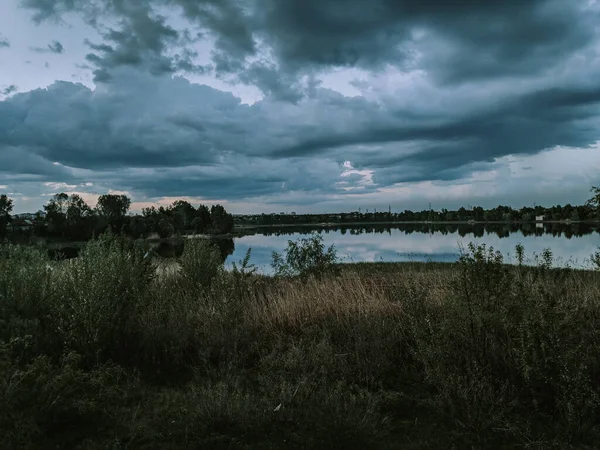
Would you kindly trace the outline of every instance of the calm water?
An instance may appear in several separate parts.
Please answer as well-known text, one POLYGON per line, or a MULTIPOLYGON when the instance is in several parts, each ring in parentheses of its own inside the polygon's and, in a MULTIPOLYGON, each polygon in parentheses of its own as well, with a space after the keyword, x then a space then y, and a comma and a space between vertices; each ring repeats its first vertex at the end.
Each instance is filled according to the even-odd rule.
MULTIPOLYGON (((529 264, 534 262, 533 254, 541 254, 544 249, 550 248, 555 256, 557 266, 590 267, 589 255, 600 245, 600 233, 597 227, 578 225, 556 225, 545 225, 542 229, 533 225, 522 227, 512 225, 487 227, 470 225, 452 226, 416 226, 355 228, 323 230, 317 231, 322 235, 327 246, 334 244, 341 259, 348 262, 399 261, 419 261, 452 262, 457 260, 461 244, 465 247, 470 242, 492 246, 503 254, 507 262, 514 262, 514 250, 516 245, 520 243, 524 245, 529 264)), ((235 239, 235 250, 227 259, 227 263, 237 262, 243 258, 248 248, 252 249, 251 261, 256 265, 262 273, 270 273, 271 255, 273 251, 282 252, 286 247, 287 241, 305 237, 313 230, 284 230, 278 231, 270 229, 235 239)))

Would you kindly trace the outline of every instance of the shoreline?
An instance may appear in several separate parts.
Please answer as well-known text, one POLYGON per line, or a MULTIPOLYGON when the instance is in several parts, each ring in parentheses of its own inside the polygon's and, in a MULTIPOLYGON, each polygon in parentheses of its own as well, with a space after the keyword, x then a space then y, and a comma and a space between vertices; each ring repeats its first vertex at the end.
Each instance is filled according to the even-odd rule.
POLYGON ((498 224, 523 225, 528 224, 562 224, 566 225, 579 224, 600 224, 600 220, 582 220, 578 221, 566 220, 546 220, 542 221, 407 221, 351 222, 333 222, 311 223, 285 224, 268 224, 264 225, 258 224, 247 224, 236 226, 233 230, 238 230, 264 228, 278 228, 301 227, 316 227, 314 228, 325 227, 344 226, 348 227, 353 226, 376 225, 403 225, 418 224, 461 225, 475 225, 498 224))

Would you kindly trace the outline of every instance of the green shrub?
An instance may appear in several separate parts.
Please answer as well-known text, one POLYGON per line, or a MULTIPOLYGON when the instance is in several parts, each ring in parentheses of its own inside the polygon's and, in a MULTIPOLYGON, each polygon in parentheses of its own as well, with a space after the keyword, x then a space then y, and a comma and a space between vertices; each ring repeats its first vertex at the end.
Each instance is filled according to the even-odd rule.
POLYGON ((182 277, 197 291, 201 291, 210 288, 213 281, 223 269, 223 263, 219 249, 216 245, 205 239, 197 238, 199 239, 190 239, 185 243, 182 255, 179 259, 182 277))
POLYGON ((573 282, 571 272, 553 272, 551 252, 545 252, 537 266, 525 268, 521 266, 513 267, 503 265, 501 255, 483 246, 469 245, 469 252, 462 255, 458 263, 459 277, 454 283, 453 301, 437 307, 431 305, 421 311, 422 319, 413 321, 414 351, 428 381, 439 392, 435 404, 438 410, 453 417, 465 431, 483 433, 495 427, 501 428, 519 413, 529 416, 528 426, 548 420, 561 425, 554 431, 565 436, 584 436, 592 430, 598 417, 599 386, 597 379, 600 370, 598 357, 586 343, 595 342, 600 336, 600 332, 586 316, 579 296, 565 288, 573 282))
POLYGON ((319 277, 336 270, 336 264, 338 261, 337 252, 333 244, 326 250, 321 234, 314 233, 310 238, 302 238, 295 241, 289 241, 285 250, 285 257, 274 251, 272 255, 272 266, 277 276, 289 277, 298 275, 302 277, 314 276, 319 277))
POLYGON ((594 253, 590 257, 593 268, 600 271, 600 247, 598 247, 598 250, 594 253))
POLYGON ((57 321, 56 325, 66 349, 75 350, 90 361, 99 361, 114 357, 123 362, 133 352, 135 321, 139 313, 145 306, 156 269, 149 259, 145 257, 146 249, 139 245, 131 244, 109 233, 89 242, 83 249, 79 257, 63 263, 56 276, 53 308, 57 321))
POLYGON ((84 370, 81 357, 74 353, 65 354, 56 364, 45 356, 39 356, 23 367, 15 365, 7 356, 8 351, 6 345, 0 347, 0 442, 0 447, 4 449, 37 448, 85 448, 85 442, 95 442, 107 445, 111 439, 111 435, 126 435, 130 413, 128 409, 138 395, 135 380, 114 364, 102 365, 91 371, 84 370))

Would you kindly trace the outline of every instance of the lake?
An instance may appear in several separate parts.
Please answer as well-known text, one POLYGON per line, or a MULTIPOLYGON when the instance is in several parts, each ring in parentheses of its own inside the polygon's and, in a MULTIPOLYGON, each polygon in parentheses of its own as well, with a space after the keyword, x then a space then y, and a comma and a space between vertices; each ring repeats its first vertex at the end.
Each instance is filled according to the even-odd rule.
POLYGON ((414 261, 453 262, 458 259, 460 246, 466 247, 469 242, 491 246, 503 253, 506 262, 514 262, 514 249, 517 244, 523 244, 529 264, 534 264, 534 254, 541 254, 544 249, 550 248, 555 256, 557 266, 583 268, 592 267, 589 258, 600 244, 600 231, 597 225, 573 224, 557 224, 528 224, 523 226, 516 224, 474 225, 436 225, 416 224, 393 226, 350 227, 313 230, 307 228, 279 229, 268 228, 256 230, 255 234, 235 238, 233 254, 227 257, 227 265, 242 260, 248 248, 252 249, 251 262, 255 264, 261 273, 271 273, 270 263, 272 251, 282 252, 286 247, 287 241, 309 236, 309 232, 320 232, 326 246, 334 244, 343 262, 371 262, 378 261, 399 262, 414 261))

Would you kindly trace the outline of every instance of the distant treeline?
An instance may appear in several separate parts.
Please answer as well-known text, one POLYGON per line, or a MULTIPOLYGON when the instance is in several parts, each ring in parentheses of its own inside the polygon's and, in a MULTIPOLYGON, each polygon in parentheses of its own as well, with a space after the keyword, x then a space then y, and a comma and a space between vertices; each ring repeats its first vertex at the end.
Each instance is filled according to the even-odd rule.
POLYGON ((312 234, 317 227, 322 233, 339 232, 343 235, 378 234, 391 233, 394 229, 407 235, 415 233, 439 233, 444 235, 457 234, 462 237, 471 236, 478 238, 491 234, 497 235, 501 239, 518 232, 525 236, 540 236, 549 234, 555 237, 579 237, 596 232, 600 234, 600 228, 593 223, 565 223, 559 222, 540 224, 512 222, 514 223, 480 223, 476 224, 460 223, 413 223, 391 224, 359 225, 329 225, 320 227, 292 226, 288 226, 280 228, 260 227, 247 231, 245 235, 254 232, 267 236, 290 236, 298 234, 312 234))
POLYGON ((4 195, 0 195, 0 239, 9 236, 35 236, 63 238, 69 240, 87 240, 108 230, 137 238, 145 238, 154 235, 164 238, 189 233, 197 233, 219 235, 230 233, 233 229, 233 216, 227 212, 223 206, 218 204, 210 207, 203 205, 196 207, 185 201, 177 201, 168 207, 144 208, 141 214, 132 215, 128 214, 132 202, 127 196, 109 194, 100 196, 95 208, 90 207, 78 194, 69 195, 60 193, 53 196, 44 207, 44 210, 31 215, 12 216, 13 200, 4 195))
MULTIPOLYGON (((177 201, 168 207, 144 208, 141 214, 134 215, 128 214, 132 202, 127 196, 110 194, 100 196, 96 205, 93 209, 77 194, 69 195, 62 193, 54 195, 41 211, 27 218, 11 216, 14 201, 5 195, 0 195, 0 239, 10 234, 58 237, 71 240, 86 240, 109 229, 136 238, 143 238, 155 235, 164 238, 190 233, 197 233, 219 235, 230 234, 235 226, 261 226, 339 224, 365 224, 415 222, 441 223, 500 222, 516 224, 539 222, 590 222, 600 220, 600 187, 591 187, 592 196, 585 204, 577 206, 567 205, 525 207, 518 209, 503 205, 487 210, 479 206, 467 209, 463 207, 457 210, 424 210, 415 212, 408 210, 400 212, 370 210, 333 214, 264 214, 233 216, 221 205, 195 207, 186 201, 177 201)), ((511 233, 505 227, 500 233, 511 233)), ((541 232, 537 229, 531 233, 541 232)))
POLYGON ((541 217, 543 221, 592 221, 600 219, 600 188, 594 186, 591 190, 594 196, 583 205, 575 206, 568 204, 563 206, 559 205, 548 207, 539 206, 514 209, 509 206, 499 206, 487 210, 479 206, 467 209, 463 207, 457 210, 442 209, 441 211, 430 210, 414 211, 406 210, 399 212, 370 210, 331 214, 299 214, 291 213, 246 215, 236 217, 236 223, 240 225, 262 225, 266 226, 277 225, 313 224, 332 223, 376 223, 413 222, 534 222, 541 217))

